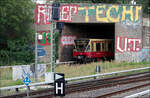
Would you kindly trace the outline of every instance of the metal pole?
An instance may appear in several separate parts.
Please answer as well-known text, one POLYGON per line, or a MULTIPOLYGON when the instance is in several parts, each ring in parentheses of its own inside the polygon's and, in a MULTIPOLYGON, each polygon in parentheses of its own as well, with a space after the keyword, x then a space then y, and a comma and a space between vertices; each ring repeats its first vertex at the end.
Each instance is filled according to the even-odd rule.
POLYGON ((55 53, 54 46, 54 39, 55 41, 54 34, 54 28, 55 24, 53 20, 51 23, 51 27, 50 25, 51 29, 50 27, 51 32, 50 30, 51 34, 51 72, 54 72, 55 58, 54 51, 55 53))
POLYGON ((37 48, 37 33, 35 33, 35 58, 34 71, 34 82, 37 82, 37 61, 38 57, 37 48))
POLYGON ((29 98, 29 87, 27 86, 26 85, 27 89, 27 98, 29 98))
POLYGON ((148 7, 148 27, 150 27, 150 7, 148 7))

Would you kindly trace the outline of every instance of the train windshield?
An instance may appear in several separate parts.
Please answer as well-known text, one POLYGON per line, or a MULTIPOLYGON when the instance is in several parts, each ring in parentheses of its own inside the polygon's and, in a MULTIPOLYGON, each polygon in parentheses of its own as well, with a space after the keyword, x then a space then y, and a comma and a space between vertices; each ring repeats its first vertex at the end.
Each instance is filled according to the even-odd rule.
POLYGON ((75 48, 74 51, 84 52, 86 49, 88 45, 89 41, 90 40, 74 40, 75 44, 75 48))

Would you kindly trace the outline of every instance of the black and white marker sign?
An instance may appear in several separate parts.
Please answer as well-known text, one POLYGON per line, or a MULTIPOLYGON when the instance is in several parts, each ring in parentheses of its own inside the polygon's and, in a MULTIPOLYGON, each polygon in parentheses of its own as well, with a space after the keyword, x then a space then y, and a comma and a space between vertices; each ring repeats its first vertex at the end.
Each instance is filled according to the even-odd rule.
POLYGON ((55 77, 54 86, 54 92, 55 96, 65 96, 65 81, 64 74, 62 73, 55 73, 55 77))

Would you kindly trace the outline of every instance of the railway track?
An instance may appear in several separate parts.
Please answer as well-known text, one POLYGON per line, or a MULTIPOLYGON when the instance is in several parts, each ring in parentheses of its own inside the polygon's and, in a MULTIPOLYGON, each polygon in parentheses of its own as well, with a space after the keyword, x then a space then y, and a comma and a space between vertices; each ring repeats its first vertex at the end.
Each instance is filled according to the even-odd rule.
POLYGON ((146 84, 142 84, 140 85, 127 88, 115 91, 109 92, 105 94, 100 95, 94 98, 103 98, 110 97, 114 95, 117 95, 118 94, 127 92, 131 90, 138 89, 143 87, 148 86, 150 85, 150 83, 144 83, 146 84))
MULTIPOLYGON (((145 73, 131 74, 133 75, 122 76, 112 77, 100 79, 86 80, 86 81, 70 83, 67 83, 66 88, 66 97, 71 97, 71 93, 72 94, 72 98, 74 93, 79 93, 89 91, 100 89, 107 89, 112 87, 119 86, 128 85, 134 83, 139 83, 145 81, 141 85, 137 85, 132 87, 121 89, 114 91, 112 90, 106 93, 98 93, 100 94, 93 97, 99 98, 103 98, 113 96, 113 95, 129 91, 130 90, 141 88, 145 86, 150 86, 150 82, 146 82, 150 80, 150 72, 143 72, 145 73)), ((54 97, 53 88, 49 88, 49 89, 40 90, 36 91, 30 91, 30 98, 50 98, 54 97)), ((26 97, 26 93, 19 93, 21 94, 16 94, 9 96, 3 96, 3 98, 21 98, 26 97)), ((76 97, 75 95, 74 97, 76 97)))

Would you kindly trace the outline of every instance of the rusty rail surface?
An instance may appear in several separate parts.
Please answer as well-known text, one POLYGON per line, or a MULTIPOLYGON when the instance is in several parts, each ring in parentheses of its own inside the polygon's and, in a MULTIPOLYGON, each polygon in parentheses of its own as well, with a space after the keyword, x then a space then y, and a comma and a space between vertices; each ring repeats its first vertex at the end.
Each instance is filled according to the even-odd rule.
MULTIPOLYGON (((96 79, 84 81, 80 82, 70 83, 66 85, 66 95, 69 94, 76 92, 80 92, 85 91, 93 90, 102 88, 111 87, 118 85, 122 85, 131 83, 136 82, 150 80, 150 74, 148 71, 147 73, 143 72, 145 73, 131 74, 133 75, 122 76, 112 77, 101 79, 96 79)), ((35 91, 30 91, 30 98, 49 98, 54 97, 54 92, 53 88, 49 88, 47 89, 35 91)), ((1 98, 19 98, 26 97, 26 93, 19 93, 17 94, 16 94, 8 96, 4 96, 0 97, 1 98)), ((98 96, 99 97, 101 97, 110 96, 121 92, 128 91, 126 90, 123 91, 113 92, 114 93, 110 92, 110 94, 98 96)), ((142 86, 139 86, 141 87, 145 86, 145 85, 150 85, 150 83, 142 86)), ((135 88, 139 88, 139 87, 135 87, 135 88)), ((132 89, 134 89, 133 87, 132 89)), ((131 91, 131 88, 130 89, 131 91)))

